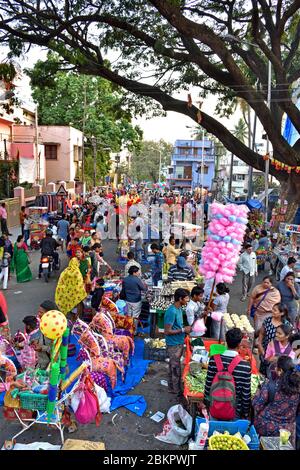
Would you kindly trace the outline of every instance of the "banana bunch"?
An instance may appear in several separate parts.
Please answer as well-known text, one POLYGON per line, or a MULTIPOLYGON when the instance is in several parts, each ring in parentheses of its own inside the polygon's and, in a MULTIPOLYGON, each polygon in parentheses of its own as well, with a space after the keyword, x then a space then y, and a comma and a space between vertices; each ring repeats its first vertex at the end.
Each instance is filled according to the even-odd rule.
POLYGON ((150 342, 150 347, 153 348, 157 348, 161 349, 162 348, 166 348, 166 344, 165 339, 161 339, 157 338, 151 341, 150 342))

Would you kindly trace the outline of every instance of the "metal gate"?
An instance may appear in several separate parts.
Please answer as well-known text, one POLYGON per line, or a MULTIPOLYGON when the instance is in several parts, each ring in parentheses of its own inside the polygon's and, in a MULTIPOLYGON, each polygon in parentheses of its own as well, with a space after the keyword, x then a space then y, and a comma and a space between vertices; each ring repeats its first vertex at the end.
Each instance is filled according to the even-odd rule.
POLYGON ((11 228, 20 225, 19 212, 20 214, 20 199, 18 198, 8 198, 10 199, 6 199, 0 200, 0 204, 5 203, 8 217, 7 223, 9 228, 11 228))

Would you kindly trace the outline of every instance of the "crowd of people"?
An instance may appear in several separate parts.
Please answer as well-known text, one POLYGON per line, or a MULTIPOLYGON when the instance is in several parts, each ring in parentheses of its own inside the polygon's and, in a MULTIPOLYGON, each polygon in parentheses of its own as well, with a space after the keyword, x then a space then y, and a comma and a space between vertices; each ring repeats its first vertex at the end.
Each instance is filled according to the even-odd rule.
MULTIPOLYGON (((280 280, 276 285, 269 273, 255 286, 255 277, 266 269, 271 242, 267 232, 263 230, 257 232, 248 227, 238 264, 242 286, 242 301, 254 326, 259 371, 267 379, 251 401, 251 365, 239 355, 239 349, 244 336, 239 328, 225 330, 222 318, 227 311, 230 299, 228 286, 223 283, 200 282, 190 292, 181 288, 176 290, 173 303, 167 310, 164 317, 164 331, 169 361, 168 390, 184 403, 182 392, 181 361, 186 334, 197 338, 205 335, 227 343, 227 350, 217 358, 211 357, 209 362, 203 403, 210 411, 212 417, 218 419, 213 392, 220 372, 226 369, 233 378, 236 396, 234 408, 236 418, 252 419, 259 434, 265 436, 277 435, 281 428, 291 430, 291 443, 295 445, 300 433, 295 431, 299 420, 300 375, 298 361, 300 349, 299 314, 300 289, 295 280, 295 258, 290 257, 280 273, 280 280), (201 319, 202 330, 194 331, 193 327, 201 319), (183 324, 183 308, 186 314, 188 325, 183 324)), ((89 295, 94 315, 99 311, 104 295, 104 277, 116 276, 122 279, 119 299, 125 301, 127 315, 132 317, 136 332, 141 312, 143 296, 148 290, 142 271, 150 269, 153 286, 161 286, 163 278, 170 282, 194 281, 198 276, 197 263, 193 262, 201 249, 195 245, 195 240, 186 239, 180 241, 172 231, 170 222, 168 234, 158 229, 158 239, 153 243, 146 216, 138 209, 130 213, 130 208, 141 203, 149 207, 154 205, 180 206, 185 213, 190 212, 192 223, 196 221, 198 204, 202 201, 199 194, 180 194, 145 191, 128 193, 124 190, 97 192, 89 196, 98 198, 97 202, 82 202, 61 216, 57 224, 57 239, 53 238, 52 230, 48 230, 40 246, 42 255, 54 256, 54 264, 58 266, 59 251, 66 253, 68 265, 59 276, 55 293, 55 303, 47 302, 41 305, 41 312, 36 316, 24 317, 27 343, 22 346, 22 361, 27 366, 33 361, 44 365, 49 345, 42 343, 38 327, 40 315, 48 309, 57 309, 67 316, 81 317, 83 310, 83 303, 89 295), (105 258, 105 239, 114 239, 119 242, 127 238, 128 242, 127 261, 122 271, 114 271, 105 258), (120 199, 126 196, 129 221, 125 238, 120 199)), ((10 241, 3 210, 1 217, 2 236, 0 240, 1 280, 5 291, 11 274, 16 273, 17 282, 29 282, 32 278, 28 245, 31 223, 23 207, 20 214, 21 233, 14 244, 10 241)), ((9 328, 6 308, 2 306, 0 297, 0 334, 9 336, 9 328)), ((174 214, 169 213, 171 223, 174 214)))

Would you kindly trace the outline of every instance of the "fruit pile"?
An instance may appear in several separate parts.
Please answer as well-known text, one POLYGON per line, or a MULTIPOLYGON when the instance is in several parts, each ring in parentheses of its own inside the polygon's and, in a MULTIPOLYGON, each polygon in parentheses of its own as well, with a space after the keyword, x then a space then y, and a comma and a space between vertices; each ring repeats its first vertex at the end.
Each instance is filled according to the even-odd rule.
POLYGON ((233 451, 240 450, 249 450, 248 446, 245 443, 242 439, 238 437, 232 436, 225 432, 224 434, 220 434, 214 435, 209 438, 209 449, 212 450, 229 450, 233 451))
POLYGON ((246 315, 243 315, 239 316, 235 314, 230 315, 229 313, 225 313, 223 318, 227 328, 229 329, 234 328, 234 327, 239 328, 243 331, 245 331, 250 334, 254 333, 254 330, 249 321, 246 315))
POLYGON ((147 338, 149 339, 145 339, 144 341, 149 344, 150 348, 156 348, 161 349, 166 348, 166 343, 165 339, 158 339, 160 338, 153 339, 147 338))

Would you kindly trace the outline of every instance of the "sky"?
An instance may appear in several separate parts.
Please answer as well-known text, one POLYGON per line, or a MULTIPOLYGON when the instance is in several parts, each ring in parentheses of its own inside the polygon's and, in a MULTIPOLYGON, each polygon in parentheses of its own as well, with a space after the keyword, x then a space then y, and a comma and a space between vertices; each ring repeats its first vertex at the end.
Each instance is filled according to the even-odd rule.
MULTIPOLYGON (((191 139, 192 128, 196 127, 196 123, 188 117, 178 113, 172 112, 168 112, 166 117, 157 117, 148 119, 142 118, 134 119, 134 124, 138 125, 142 128, 144 135, 144 140, 153 140, 158 141, 162 139, 172 144, 178 139, 191 139)), ((36 61, 41 59, 45 61, 47 52, 37 46, 33 46, 30 51, 22 60, 22 68, 32 68, 36 61)), ((31 98, 29 80, 27 76, 23 74, 21 78, 16 84, 19 96, 26 104, 30 104, 31 98)), ((215 96, 211 95, 203 101, 202 110, 213 116, 217 100, 215 96)), ((222 122, 228 129, 232 130, 242 114, 237 110, 230 119, 224 118, 214 117, 222 122)), ((198 93, 199 88, 190 90, 193 102, 197 101, 198 93)), ((187 101, 187 92, 182 92, 173 97, 187 101)), ((0 59, 5 56, 5 50, 1 49, 0 59)), ((257 135, 259 136, 259 131, 257 135)))

